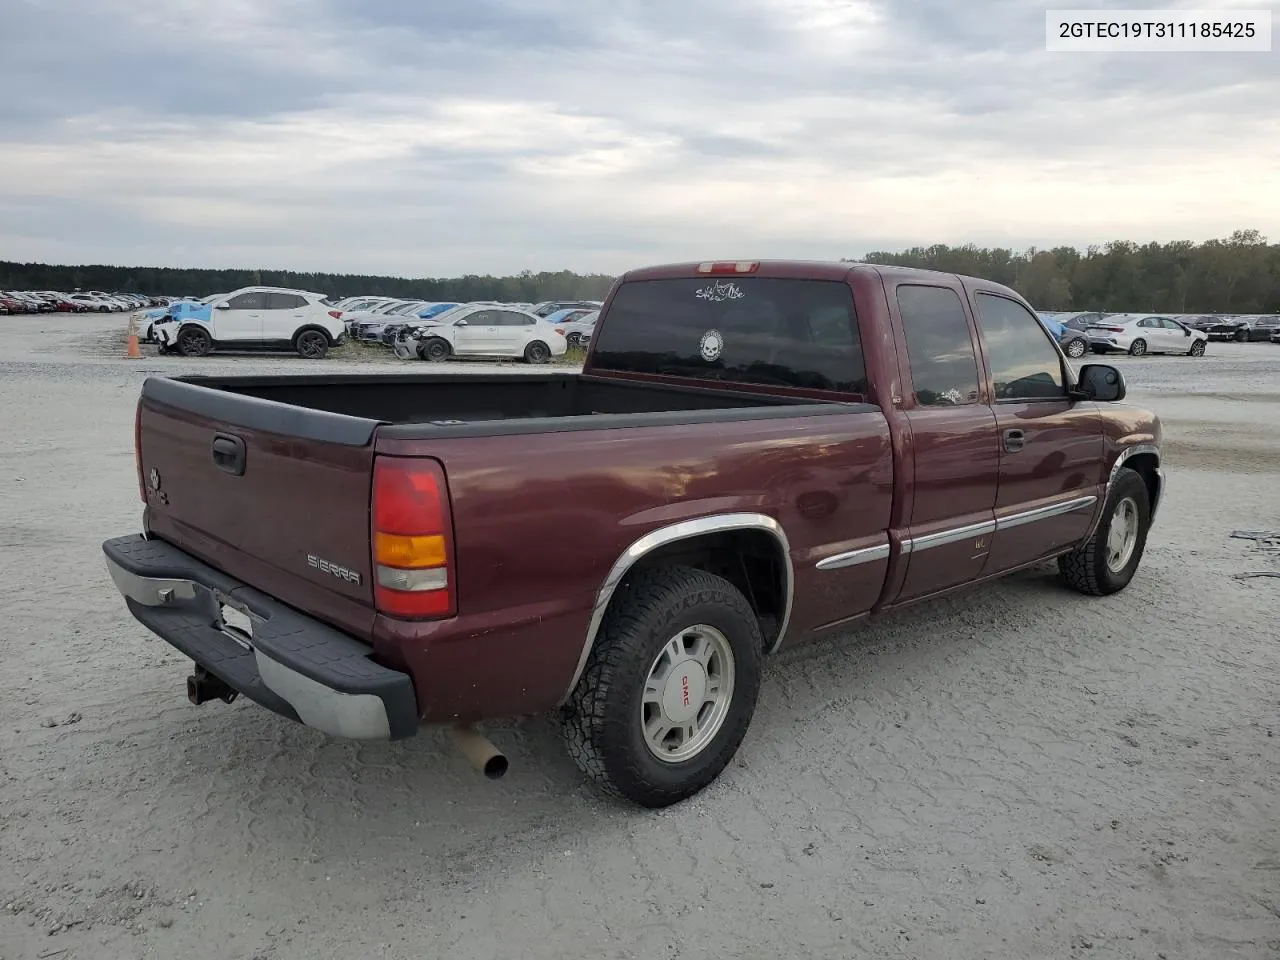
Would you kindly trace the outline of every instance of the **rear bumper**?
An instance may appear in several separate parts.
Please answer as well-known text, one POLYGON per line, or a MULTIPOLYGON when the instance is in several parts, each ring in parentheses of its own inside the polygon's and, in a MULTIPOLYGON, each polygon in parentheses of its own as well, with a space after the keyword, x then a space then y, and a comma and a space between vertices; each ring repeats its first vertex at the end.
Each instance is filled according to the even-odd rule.
POLYGON ((409 676, 373 662, 371 647, 217 571, 169 543, 133 535, 105 541, 103 545, 107 568, 133 616, 144 626, 244 696, 281 715, 335 736, 356 739, 399 739, 416 733, 419 721, 414 688, 409 676), (252 638, 223 622, 223 605, 238 610, 251 620, 252 638))

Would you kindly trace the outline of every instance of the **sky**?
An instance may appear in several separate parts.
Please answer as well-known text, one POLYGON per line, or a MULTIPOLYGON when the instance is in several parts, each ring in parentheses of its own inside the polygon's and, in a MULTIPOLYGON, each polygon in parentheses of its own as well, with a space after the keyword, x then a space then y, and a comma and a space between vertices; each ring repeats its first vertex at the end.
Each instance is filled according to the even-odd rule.
MULTIPOLYGON (((1048 247, 1136 240, 1210 239, 1245 227, 1280 236, 1280 41, 1271 53, 1153 54, 1047 53, 1044 2, 910 0, 432 0, 5 0, 0 5, 0 259, 61 263, 225 267, 433 276, 567 269, 611 273, 663 261, 773 257, 834 259, 934 243, 1048 247)), ((1194 9, 1232 6, 1199 0, 1194 9)))

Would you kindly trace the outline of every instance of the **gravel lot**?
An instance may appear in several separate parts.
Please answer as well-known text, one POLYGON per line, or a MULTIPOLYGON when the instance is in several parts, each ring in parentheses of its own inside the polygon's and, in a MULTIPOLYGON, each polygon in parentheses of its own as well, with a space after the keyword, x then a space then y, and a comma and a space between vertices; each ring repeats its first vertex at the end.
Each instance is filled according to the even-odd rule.
POLYGON ((245 702, 192 708, 184 698, 186 661, 131 620, 102 567, 100 540, 139 528, 131 433, 134 402, 144 374, 186 371, 296 372, 345 368, 288 358, 122 359, 121 317, 0 318, 0 571, 0 958, 130 958, 692 958, 1259 958, 1280 956, 1280 579, 1235 577, 1280 568, 1280 345, 1211 343, 1207 358, 1120 358, 1133 398, 1165 418, 1168 492, 1141 571, 1127 592, 1097 601, 1066 592, 1048 567, 779 655, 767 673, 759 710, 739 758, 712 789, 675 809, 643 813, 599 798, 565 757, 552 722, 539 718, 490 729, 512 760, 511 774, 496 784, 476 776, 435 731, 396 745, 335 742, 245 702), (1240 530, 1273 532, 1271 545, 1229 536, 1240 530))

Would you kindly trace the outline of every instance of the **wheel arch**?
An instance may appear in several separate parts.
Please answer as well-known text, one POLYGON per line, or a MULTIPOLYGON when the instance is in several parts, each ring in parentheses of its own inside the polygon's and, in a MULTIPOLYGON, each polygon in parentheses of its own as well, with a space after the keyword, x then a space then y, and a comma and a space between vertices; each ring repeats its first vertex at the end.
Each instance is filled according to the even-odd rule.
POLYGON ((336 346, 337 341, 330 331, 323 326, 317 323, 305 323, 297 328, 289 341, 296 346, 298 340, 303 333, 310 331, 316 331, 322 333, 326 338, 327 343, 331 347, 336 346))
POLYGON ((789 542, 781 524, 771 516, 755 513, 732 513, 693 518, 661 527, 635 540, 616 560, 596 594, 588 629, 575 671, 559 703, 564 704, 578 683, 607 612, 629 572, 670 564, 687 565, 723 576, 741 590, 760 620, 776 618, 776 627, 766 632, 766 654, 776 651, 785 637, 792 609, 795 577, 789 542), (725 557, 740 561, 725 570, 725 557), (762 559, 773 561, 769 566, 758 562, 762 559))

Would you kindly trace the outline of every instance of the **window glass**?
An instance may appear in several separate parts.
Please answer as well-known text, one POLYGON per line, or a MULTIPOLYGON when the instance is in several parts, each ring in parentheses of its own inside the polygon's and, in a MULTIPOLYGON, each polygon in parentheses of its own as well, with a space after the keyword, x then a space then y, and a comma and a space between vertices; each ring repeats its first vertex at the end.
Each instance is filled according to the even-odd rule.
POLYGON ((1017 302, 1002 297, 980 293, 976 296, 979 324, 985 343, 997 400, 1015 400, 1061 398, 1065 396, 1061 357, 1053 342, 1032 315, 1017 302))
POLYGON ((505 326, 519 327, 532 325, 536 322, 534 318, 515 311, 502 311, 500 314, 501 320, 501 324, 505 326))
MULTIPOLYGON (((902 285, 897 288, 897 300, 907 342, 908 359, 917 403, 924 406, 945 406, 976 403, 979 399, 977 361, 969 326, 958 293, 948 288, 918 285, 902 285)), ((1037 326, 1041 326, 1035 318, 1029 318, 1037 326)))
POLYGON ((691 377, 709 381, 764 384, 866 395, 866 378, 851 289, 840 281, 764 278, 744 276, 707 277, 641 281, 622 284, 599 328, 593 364, 600 369, 691 377))
POLYGON ((1182 326, 1172 319, 1162 318, 1161 322, 1165 328, 1179 332, 1183 330, 1182 326))
POLYGON ((295 294, 271 293, 267 295, 267 309, 298 309, 306 306, 307 302, 305 298, 295 294))
POLYGON ((228 301, 230 309, 237 310, 260 310, 265 308, 266 294, 259 292, 250 292, 237 295, 228 301))
POLYGON ((497 311, 489 310, 480 310, 465 317, 468 326, 493 326, 498 324, 497 311))

